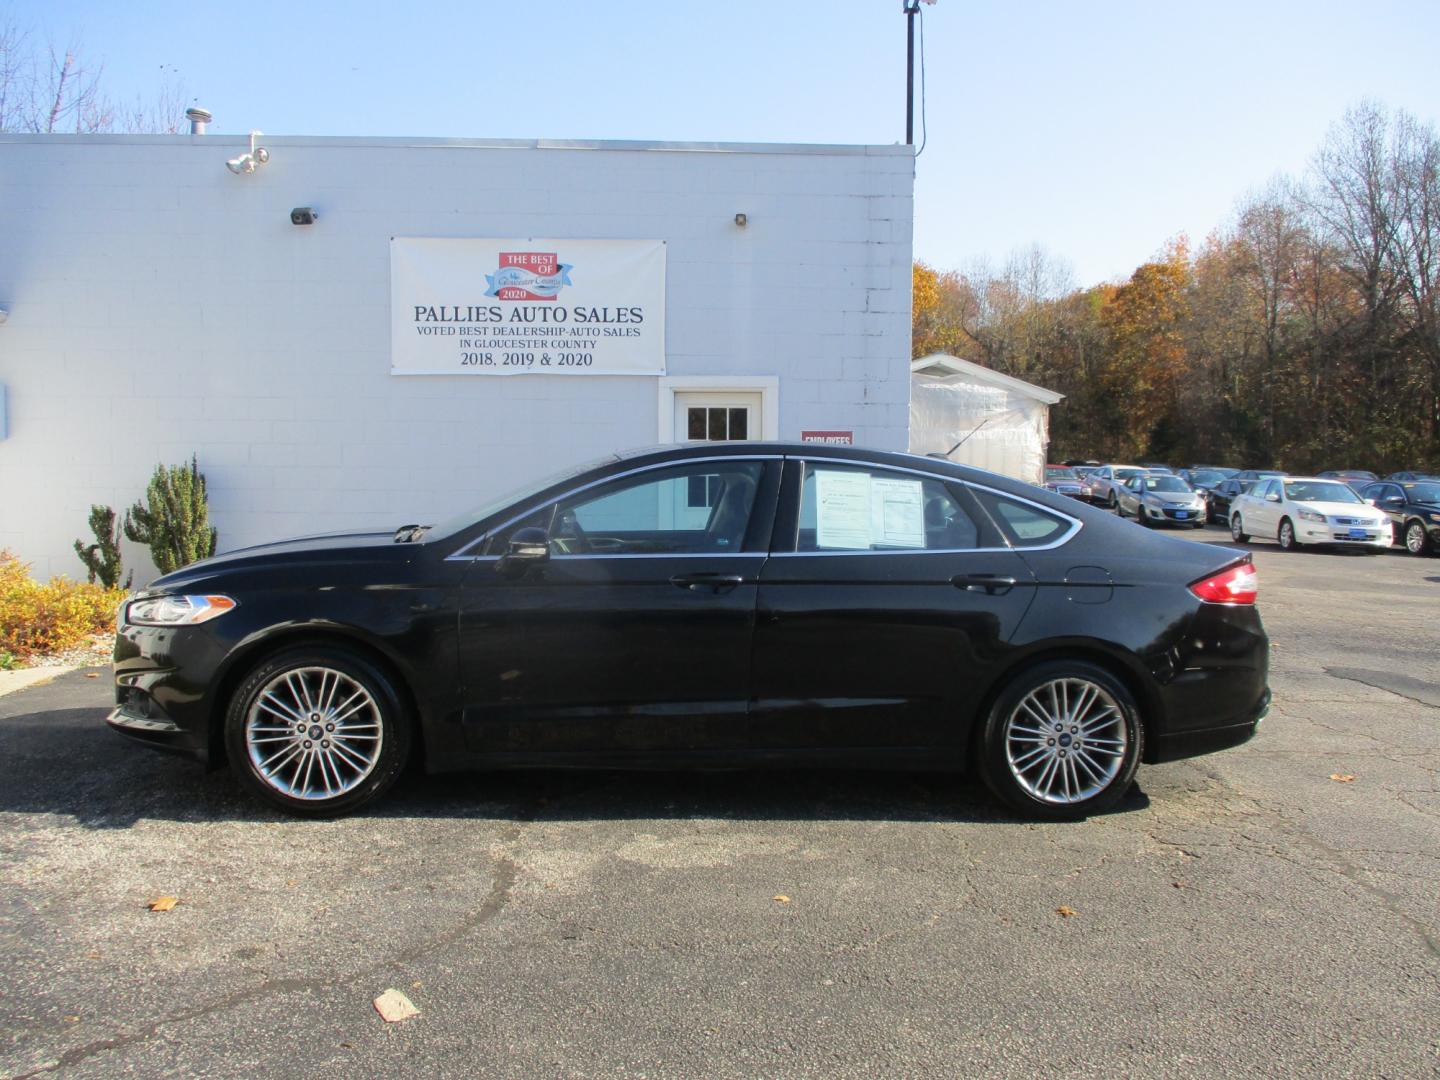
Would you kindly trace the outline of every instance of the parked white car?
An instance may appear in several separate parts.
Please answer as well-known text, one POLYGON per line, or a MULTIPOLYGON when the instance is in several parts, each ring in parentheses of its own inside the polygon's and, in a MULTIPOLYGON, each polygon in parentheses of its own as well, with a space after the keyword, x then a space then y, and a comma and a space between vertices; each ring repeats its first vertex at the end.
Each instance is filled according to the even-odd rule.
POLYGON ((1335 480, 1287 476, 1261 479, 1247 492, 1236 497, 1230 504, 1231 535, 1238 543, 1254 537, 1274 537, 1284 550, 1295 550, 1303 546, 1316 545, 1358 547, 1378 552, 1391 546, 1392 534, 1389 522, 1383 513, 1365 502, 1346 484, 1335 480))

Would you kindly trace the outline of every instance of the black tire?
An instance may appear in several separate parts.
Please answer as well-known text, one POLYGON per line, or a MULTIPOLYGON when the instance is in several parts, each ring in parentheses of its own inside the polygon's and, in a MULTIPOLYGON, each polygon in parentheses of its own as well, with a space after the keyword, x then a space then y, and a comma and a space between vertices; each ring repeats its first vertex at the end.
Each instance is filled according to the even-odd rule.
POLYGON ((241 785, 259 798, 299 817, 332 817, 350 813, 378 798, 394 783, 408 760, 412 738, 412 720, 392 680, 374 663, 343 647, 314 646, 287 649, 263 658, 236 688, 226 709, 224 736, 231 768, 241 785), (272 752, 283 756, 268 774, 260 770, 272 752), (292 704, 309 701, 314 697, 297 714, 292 704), (323 792, 314 770, 325 775, 323 792), (287 793, 286 788, 308 792, 304 795, 287 793), (328 795, 333 774, 336 794, 328 795), (301 763, 310 762, 301 779, 301 763))
POLYGON ((1205 528, 1208 522, 1205 518, 1192 523, 1192 528, 1197 529, 1201 529, 1205 528))
MULTIPOLYGON (((1064 659, 1041 663, 1016 674, 997 697, 984 720, 977 746, 978 768, 985 783, 1000 800, 1024 816, 1048 820, 1073 820, 1106 810, 1119 801, 1129 789, 1144 751, 1144 728, 1133 698, 1122 682, 1103 667, 1084 660, 1064 659), (1041 730, 1036 714, 1021 707, 1025 702, 1048 701, 1051 686, 1083 686, 1098 688, 1093 705, 1076 717, 1069 730, 1039 736, 1050 741, 1049 746, 1028 733, 1027 724, 1041 730), (1099 772, 1082 777, 1083 761, 1071 756, 1069 765, 1056 764, 1067 785, 1064 798, 1044 798, 1043 770, 1050 767, 1045 757, 1024 766, 1024 760, 1037 753, 1057 761, 1067 754, 1055 741, 1069 738, 1069 752, 1101 763, 1099 772), (1079 727, 1092 717, 1091 746, 1084 746, 1085 732, 1079 727), (1070 774, 1087 786, 1068 790, 1070 774), (1116 747, 1102 748, 1104 742, 1116 743, 1116 747)), ((1068 698, 1067 705, 1072 708, 1079 702, 1068 698)), ((1061 774, 1058 770, 1051 779, 1052 785, 1061 774)), ((1041 712, 1051 711, 1042 703, 1041 712)))
POLYGON ((1419 519, 1414 519, 1406 524, 1404 536, 1406 550, 1412 555, 1424 557, 1433 553, 1433 546, 1427 528, 1419 519))
POLYGON ((1282 550, 1292 552, 1300 550, 1302 546, 1295 537, 1293 524, 1287 516, 1281 520, 1277 532, 1277 540, 1282 550))
POLYGON ((1230 518, 1230 529, 1232 538, 1235 542, 1242 543, 1246 542, 1250 539, 1249 535, 1243 531, 1243 523, 1240 514, 1236 513, 1230 518))

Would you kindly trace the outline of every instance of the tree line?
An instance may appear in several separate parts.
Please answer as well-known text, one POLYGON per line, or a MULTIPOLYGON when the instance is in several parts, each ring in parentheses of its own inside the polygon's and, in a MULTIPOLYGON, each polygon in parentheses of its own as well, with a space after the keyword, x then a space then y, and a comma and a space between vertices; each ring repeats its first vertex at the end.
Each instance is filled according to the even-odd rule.
POLYGON ((49 134, 139 133, 172 134, 187 131, 185 93, 169 66, 163 66, 153 93, 127 98, 113 96, 104 84, 103 63, 86 58, 77 42, 63 46, 37 40, 33 32, 14 20, 0 17, 0 133, 49 134))
POLYGON ((1062 264, 1039 248, 1017 253, 1002 267, 940 272, 920 262, 914 266, 913 355, 940 352, 955 354, 1067 395, 1051 412, 1051 457, 1274 466, 1296 472, 1348 467, 1387 472, 1403 468, 1440 469, 1440 143, 1434 128, 1407 113, 1364 101, 1333 126, 1304 177, 1281 177, 1240 201, 1230 221, 1197 247, 1179 238, 1122 282, 1077 289, 1062 264))

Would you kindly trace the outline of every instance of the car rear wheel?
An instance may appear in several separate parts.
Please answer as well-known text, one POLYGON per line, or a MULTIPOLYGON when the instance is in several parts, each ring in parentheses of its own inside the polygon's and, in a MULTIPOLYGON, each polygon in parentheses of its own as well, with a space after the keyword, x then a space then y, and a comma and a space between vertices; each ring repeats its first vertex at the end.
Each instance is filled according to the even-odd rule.
POLYGON ((1281 549, 1287 551, 1295 551, 1300 549, 1301 545, 1296 538, 1292 522, 1287 517, 1280 522, 1277 538, 1281 549))
POLYGON ((1080 818, 1112 807, 1129 789, 1143 751, 1143 729, 1133 698, 1120 681, 1103 668, 1086 661, 1069 659, 1042 663, 1019 674, 999 695, 986 718, 979 749, 982 776, 989 788, 1008 805, 1027 816, 1057 820, 1080 818))
POLYGON ((329 817, 351 812, 380 796, 398 776, 409 754, 410 722, 393 683, 380 670, 356 654, 340 648, 316 647, 285 650, 262 660, 233 693, 225 718, 225 739, 232 770, 244 787, 264 800, 298 816, 329 817))
POLYGON ((1230 529, 1232 538, 1235 542, 1242 543, 1249 540, 1249 535, 1243 531, 1243 524, 1241 516, 1238 513, 1232 516, 1230 523, 1230 529))
POLYGON ((1415 520, 1406 525, 1405 536, 1405 547, 1412 555, 1423 556, 1431 554, 1432 546, 1426 527, 1422 522, 1415 520))

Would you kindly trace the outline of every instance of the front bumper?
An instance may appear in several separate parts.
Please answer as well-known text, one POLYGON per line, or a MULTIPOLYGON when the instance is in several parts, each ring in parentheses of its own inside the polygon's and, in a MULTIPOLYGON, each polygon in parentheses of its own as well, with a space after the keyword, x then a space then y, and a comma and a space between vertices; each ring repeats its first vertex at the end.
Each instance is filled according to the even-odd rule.
POLYGON ((179 753, 209 763, 212 756, 211 689, 227 651, 226 644, 206 627, 157 627, 125 624, 118 628, 114 654, 115 706, 106 721, 115 732, 153 748, 179 753))
POLYGON ((1141 505, 1140 511, 1146 521, 1157 524, 1170 524, 1192 526, 1197 522, 1205 522, 1208 513, 1203 505, 1199 507, 1171 508, 1167 507, 1159 509, 1146 505, 1141 505))
POLYGON ((1393 530, 1388 521, 1376 526, 1358 527, 1337 523, 1333 518, 1323 523, 1301 520, 1294 522, 1295 538, 1300 544, 1364 547, 1385 549, 1393 545, 1393 530))

